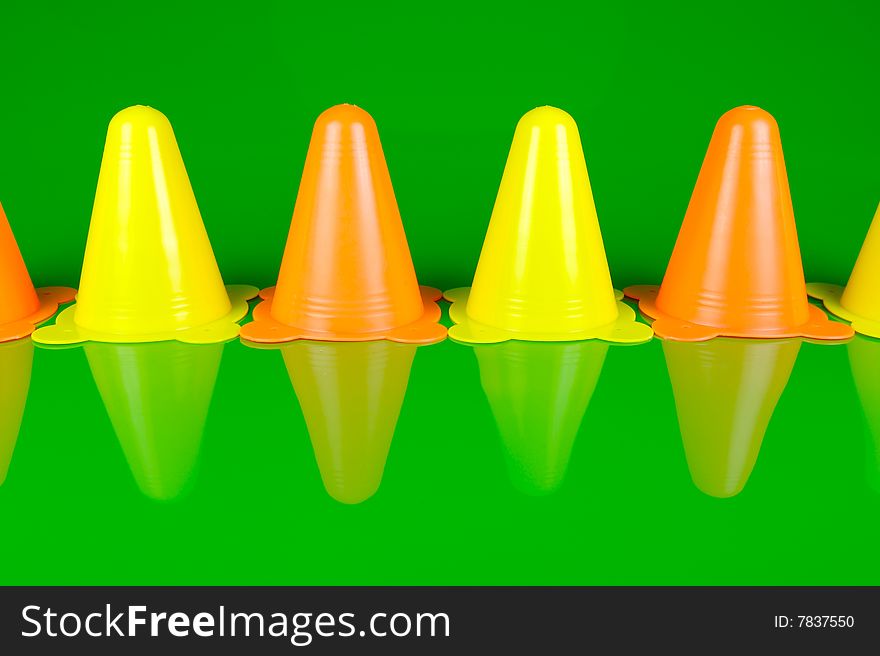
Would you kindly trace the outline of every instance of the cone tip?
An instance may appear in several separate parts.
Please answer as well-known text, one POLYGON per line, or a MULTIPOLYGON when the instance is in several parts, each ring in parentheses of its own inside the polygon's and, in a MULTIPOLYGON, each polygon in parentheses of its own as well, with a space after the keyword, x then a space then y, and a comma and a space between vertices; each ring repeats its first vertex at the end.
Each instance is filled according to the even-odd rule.
POLYGON ((336 105, 327 109, 320 114, 316 122, 316 127, 319 125, 328 125, 334 123, 340 123, 344 125, 363 124, 374 124, 373 118, 367 111, 356 105, 345 103, 336 105))
POLYGON ((168 123, 167 117, 161 112, 149 106, 143 105, 134 105, 117 112, 111 120, 110 126, 121 126, 125 124, 148 125, 155 125, 158 123, 168 123))
POLYGON ((537 127, 541 128, 552 127, 563 125, 567 127, 576 127, 575 121, 568 113, 561 109, 547 105, 532 109, 524 115, 519 122, 519 126, 524 127, 537 127))
POLYGON ((776 126, 776 121, 770 113, 759 107, 751 105, 744 105, 732 109, 726 112, 719 121, 719 124, 726 123, 744 125, 756 125, 760 124, 776 126))

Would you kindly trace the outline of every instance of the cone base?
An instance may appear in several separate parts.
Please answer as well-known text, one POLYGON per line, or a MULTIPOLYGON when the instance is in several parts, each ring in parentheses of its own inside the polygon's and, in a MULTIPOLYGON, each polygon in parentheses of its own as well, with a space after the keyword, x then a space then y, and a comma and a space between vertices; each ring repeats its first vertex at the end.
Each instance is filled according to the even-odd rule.
POLYGON ((29 336, 36 330, 36 326, 52 317, 57 311, 60 304, 72 301, 76 295, 76 290, 68 287, 44 287, 35 290, 40 303, 39 309, 30 315, 19 320, 9 323, 0 326, 0 342, 7 342, 29 336))
POLYGON ((88 341, 108 343, 142 343, 172 341, 194 344, 207 344, 224 342, 235 338, 239 333, 240 327, 238 323, 248 312, 248 300, 257 296, 258 288, 246 285, 227 285, 226 289, 231 303, 231 310, 226 316, 211 323, 183 330, 160 333, 138 334, 117 334, 100 332, 81 327, 75 323, 76 304, 64 310, 58 317, 54 325, 41 328, 34 332, 33 339, 36 343, 48 345, 64 345, 77 344, 88 341))
POLYGON ((474 344, 494 344, 512 340, 542 342, 556 342, 579 341, 594 339, 616 343, 642 343, 650 340, 654 334, 650 326, 637 322, 635 311, 622 301, 623 293, 618 290, 614 290, 619 312, 617 320, 613 323, 579 331, 562 333, 512 331, 476 322, 469 317, 466 310, 471 288, 458 288, 446 291, 442 296, 451 303, 450 317, 455 324, 449 330, 449 337, 455 341, 474 344))
POLYGON ((437 302, 442 296, 440 291, 430 287, 420 286, 420 292, 423 303, 424 311, 421 318, 410 324, 372 333, 340 332, 335 333, 310 330, 282 323, 271 317, 271 306, 274 296, 275 287, 266 288, 260 292, 260 298, 265 299, 254 308, 253 321, 242 328, 241 339, 248 341, 266 344, 279 344, 303 339, 307 340, 337 342, 362 342, 382 340, 412 344, 432 344, 446 339, 447 328, 439 323, 441 312, 437 302))
POLYGON ((875 338, 880 338, 880 323, 853 313, 842 306, 840 301, 845 288, 838 285, 819 283, 808 283, 807 292, 809 296, 821 300, 825 308, 832 314, 837 317, 850 322, 852 329, 857 333, 875 338))
POLYGON ((659 337, 677 341, 693 342, 704 341, 718 337, 750 338, 757 339, 773 339, 799 337, 821 341, 850 339, 853 335, 853 329, 845 324, 832 321, 816 306, 808 305, 809 318, 807 322, 801 325, 770 330, 734 330, 697 324, 665 314, 656 307, 656 300, 660 287, 655 285, 629 286, 624 291, 625 295, 639 301, 639 308, 642 313, 654 319, 652 328, 659 337))

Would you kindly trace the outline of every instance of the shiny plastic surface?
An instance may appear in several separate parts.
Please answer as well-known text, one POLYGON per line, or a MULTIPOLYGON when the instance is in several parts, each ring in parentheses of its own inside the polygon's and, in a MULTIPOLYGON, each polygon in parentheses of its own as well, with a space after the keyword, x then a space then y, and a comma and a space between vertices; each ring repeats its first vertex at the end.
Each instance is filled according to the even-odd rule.
POLYGON ((156 500, 171 500, 180 495, 191 479, 200 449, 203 431, 223 351, 222 343, 198 345, 170 341, 150 344, 112 344, 92 342, 85 345, 84 350, 91 372, 117 438, 139 489, 147 496, 156 500))
MULTIPOLYGON (((608 346, 599 379, 570 451, 563 481, 559 478, 596 355, 551 356, 555 344, 524 344, 548 347, 544 364, 499 363, 491 405, 481 351, 450 341, 417 350, 379 487, 363 504, 340 504, 321 480, 332 471, 316 464, 317 425, 322 422, 339 437, 325 451, 354 500, 369 494, 382 463, 380 434, 360 464, 354 454, 368 445, 346 439, 366 435, 365 423, 390 425, 355 399, 355 367, 337 373, 351 387, 315 411, 329 414, 306 423, 280 349, 253 349, 236 340, 226 343, 196 463, 182 492, 174 497, 144 494, 96 387, 84 349, 34 349, 30 392, 6 481, 0 487, 0 509, 9 539, 0 540, 0 582, 11 585, 363 585, 646 585, 859 585, 879 583, 880 495, 866 482, 866 466, 877 480, 875 446, 867 431, 846 354, 858 344, 880 353, 880 343, 858 335, 846 346, 802 342, 791 378, 774 411, 748 482, 740 494, 719 500, 694 486, 682 440, 661 339, 631 348, 608 346), (517 443, 518 416, 542 426, 560 441, 517 443), (535 377, 560 394, 537 393, 538 383, 510 379, 518 373, 535 377)), ((185 447, 178 466, 170 456, 152 458, 165 482, 153 488, 173 492, 187 467, 185 447)), ((372 385, 391 387, 390 376, 361 375, 361 396, 378 396, 372 385)), ((880 381, 878 359, 864 362, 868 383, 880 381)), ((143 451, 172 453, 173 443, 160 448, 154 438, 143 451)), ((716 407, 702 388, 694 388, 709 412, 716 407)), ((313 376, 323 395, 335 379, 313 376)), ((717 426, 703 436, 723 438, 731 429, 717 426)), ((862 387, 867 410, 879 406, 862 387)), ((599 340, 561 345, 603 347, 599 340)))
POLYGON ((22 339, 0 344, 0 486, 5 481, 16 445, 29 390, 33 359, 33 344, 31 338, 27 337, 22 339))
POLYGON ((697 341, 719 336, 764 338, 807 337, 818 339, 843 339, 853 336, 850 327, 831 321, 817 308, 808 303, 792 205, 778 125, 772 115, 757 107, 744 106, 725 112, 716 125, 661 287, 639 286, 625 289, 626 294, 640 300, 639 309, 656 320, 652 326, 658 336, 685 341, 697 341))
POLYGON ((376 125, 369 113, 353 105, 338 105, 323 112, 315 123, 276 287, 261 291, 264 301, 254 310, 254 321, 246 326, 241 337, 256 342, 284 342, 302 338, 332 341, 365 341, 383 339, 408 343, 430 343, 445 339, 446 329, 439 324, 438 290, 419 288, 376 125))
POLYGON ((85 253, 77 303, 60 314, 54 326, 45 327, 33 340, 53 345, 86 341, 123 342, 143 342, 175 339, 195 343, 220 342, 236 337, 240 327, 235 323, 247 314, 247 299, 256 295, 257 289, 245 286, 224 287, 171 125, 163 114, 149 107, 134 106, 117 113, 109 124, 85 253))
POLYGON ((2 205, 0 205, 0 342, 14 340, 28 336, 34 331, 36 325, 50 318, 57 310, 59 304, 73 300, 76 293, 74 289, 63 287, 50 287, 35 289, 19 249, 2 205))
POLYGON ((511 481, 516 488, 526 494, 539 496, 556 492, 563 483, 577 435, 600 375, 609 345, 600 341, 589 340, 563 343, 540 343, 521 341, 511 341, 495 345, 478 345, 473 348, 479 365, 481 385, 487 397, 501 437, 511 481))
POLYGON ((865 451, 866 479, 875 493, 880 494, 880 341, 866 338, 857 338, 847 343, 848 358, 853 382, 864 413, 869 436, 865 451))
POLYGON ((807 285, 808 294, 823 301, 825 308, 834 315, 851 322, 853 328, 856 332, 880 339, 880 204, 877 210, 847 284, 845 288, 832 284, 812 283, 807 285))
POLYGON ((739 494, 745 486, 757 459, 763 439, 777 403, 788 382, 800 348, 801 339, 775 340, 741 340, 721 338, 704 342, 692 343, 661 340, 671 382, 685 454, 693 482, 703 492, 713 497, 726 498, 739 494))
POLYGON ((568 113, 553 107, 539 107, 525 114, 517 125, 471 289, 462 288, 446 291, 444 296, 453 303, 449 316, 457 325, 450 329, 450 336, 460 342, 491 343, 514 339, 536 341, 566 341, 596 338, 620 342, 642 342, 652 337, 649 327, 636 322, 633 310, 618 300, 623 296, 613 289, 577 125, 568 113))
POLYGON ((389 450, 404 398, 417 345, 398 344, 385 340, 357 343, 319 342, 302 340, 282 347, 282 355, 304 417, 324 486, 329 495, 338 501, 348 504, 362 503, 374 495, 380 485, 389 450))

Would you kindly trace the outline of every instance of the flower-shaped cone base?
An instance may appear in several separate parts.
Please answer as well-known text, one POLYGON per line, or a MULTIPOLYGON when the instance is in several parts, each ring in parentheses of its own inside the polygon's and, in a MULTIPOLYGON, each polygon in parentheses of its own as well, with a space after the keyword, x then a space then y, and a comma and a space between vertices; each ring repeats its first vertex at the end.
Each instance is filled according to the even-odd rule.
POLYGON ((856 333, 880 339, 880 323, 867 318, 856 315, 841 304, 841 300, 845 288, 839 285, 820 283, 807 283, 807 292, 809 296, 821 300, 825 308, 832 314, 851 323, 851 327, 856 333))
POLYGON ((281 343, 304 339, 318 341, 345 342, 359 342, 385 340, 402 343, 421 344, 429 344, 441 341, 446 338, 446 328, 438 323, 441 313, 437 302, 442 296, 440 291, 431 287, 419 286, 424 311, 420 319, 409 324, 376 332, 325 332, 310 330, 282 323, 273 318, 271 312, 275 288, 271 287, 260 291, 260 297, 264 300, 254 309, 252 322, 243 327, 241 331, 242 339, 259 343, 281 343))
POLYGON ((39 308, 32 314, 21 319, 0 326, 0 342, 11 341, 29 336, 36 330, 36 326, 51 318, 58 309, 60 304, 72 301, 75 297, 77 290, 66 287, 45 287, 36 289, 36 293, 40 303, 39 308))
POLYGON ((207 324, 186 329, 159 333, 131 334, 114 334, 91 330, 78 325, 75 321, 76 305, 67 308, 58 317, 54 325, 39 329, 34 335, 34 342, 50 345, 68 345, 89 341, 109 343, 138 343, 172 341, 194 344, 205 344, 225 342, 238 336, 240 328, 238 321, 245 317, 248 311, 248 300, 257 296, 258 288, 246 285, 227 285, 226 289, 232 307, 225 317, 207 324))
POLYGON ((622 343, 639 343, 648 341, 652 338, 653 332, 650 327, 637 321, 635 312, 622 301, 623 293, 614 289, 618 310, 617 320, 612 323, 579 331, 562 333, 542 332, 529 333, 507 330, 479 323, 470 318, 466 309, 471 288, 457 288, 444 292, 443 297, 451 302, 450 317, 455 324, 449 330, 449 336, 456 341, 477 344, 487 344, 504 342, 510 340, 545 342, 559 342, 598 339, 609 342, 622 343))
POLYGON ((652 326, 654 333, 662 338, 690 342, 703 341, 719 337, 734 337, 758 339, 776 339, 798 337, 820 340, 846 340, 853 336, 850 326, 832 321, 816 306, 808 305, 809 320, 803 325, 772 330, 734 330, 698 324, 667 315, 657 307, 656 302, 660 287, 655 286, 637 286, 627 287, 624 291, 627 296, 638 300, 640 312, 654 319, 652 326))

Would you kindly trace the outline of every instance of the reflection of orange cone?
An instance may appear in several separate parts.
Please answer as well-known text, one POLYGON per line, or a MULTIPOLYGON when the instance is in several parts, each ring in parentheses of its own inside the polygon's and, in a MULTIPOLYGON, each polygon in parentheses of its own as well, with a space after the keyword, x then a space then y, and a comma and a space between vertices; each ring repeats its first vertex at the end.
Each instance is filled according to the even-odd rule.
POLYGON ((587 341, 556 343, 541 343, 522 341, 511 341, 500 344, 474 347, 479 365, 481 382, 488 399, 506 450, 508 468, 515 487, 527 494, 542 495, 554 492, 563 482, 574 443, 603 366, 608 346, 605 342, 587 341))
POLYGON ((710 496, 725 498, 739 494, 747 482, 756 461, 764 435, 778 401, 788 381, 800 347, 800 339, 770 341, 718 339, 695 344, 664 340, 663 348, 672 385, 685 452, 693 481, 699 489, 710 496))
POLYGON ((0 342, 13 340, 28 336, 34 331, 36 325, 50 318, 57 310, 59 304, 73 300, 76 293, 74 289, 63 287, 34 288, 2 206, 0 204, 0 342))
POLYGON ((301 338, 328 341, 366 341, 382 339, 408 343, 429 343, 443 340, 447 330, 439 324, 438 291, 418 285, 375 122, 366 111, 351 105, 338 105, 323 112, 315 124, 277 285, 260 293, 266 300, 254 309, 254 321, 243 328, 242 338, 256 342, 286 342, 301 338))
POLYGON ((164 115, 149 107, 136 106, 116 113, 109 125, 88 236, 77 303, 60 314, 55 324, 39 330, 33 340, 48 344, 67 344, 89 341, 125 343, 173 340, 195 343, 223 342, 239 335, 237 322, 247 314, 247 299, 256 295, 257 289, 246 286, 224 287, 171 125, 164 115))
POLYGON ((653 329, 658 336, 685 341, 698 341, 720 336, 763 338, 806 337, 818 339, 843 339, 852 336, 850 327, 828 320, 822 311, 808 303, 792 205, 778 127, 771 115, 756 107, 740 107, 725 113, 717 123, 661 287, 630 287, 624 292, 640 301, 639 308, 654 319, 653 329))
POLYGON ((5 481, 18 436, 28 394, 33 358, 33 344, 29 337, 0 345, 0 486, 5 481))
POLYGON ((870 436, 867 451, 867 471, 869 483, 874 490, 880 493, 880 342, 868 338, 858 337, 847 344, 849 360, 855 386, 866 418, 870 436))
POLYGON ((471 289, 449 289, 444 295, 451 303, 450 316, 456 325, 449 330, 452 339, 470 343, 495 343, 509 340, 546 341, 569 341, 599 339, 615 342, 643 342, 652 338, 651 328, 637 321, 634 311, 621 301, 622 293, 613 289, 578 128, 570 114, 554 107, 540 107, 525 114, 517 126, 471 289))
POLYGON ((306 422, 323 482, 329 495, 342 503, 357 504, 369 499, 379 488, 391 442, 406 390, 416 346, 380 341, 361 343, 339 343, 300 341, 283 347, 282 354, 306 422))
POLYGON ((199 454, 204 427, 224 346, 220 344, 197 345, 169 341, 149 344, 122 344, 88 343, 84 348, 97 387, 137 484, 144 494, 156 500, 170 500, 180 495, 191 477, 199 454))
POLYGON ((814 283, 807 285, 807 291, 811 296, 822 299, 825 306, 832 314, 851 322, 853 328, 856 332, 880 339, 880 206, 879 204, 873 220, 845 289, 837 285, 814 283))

